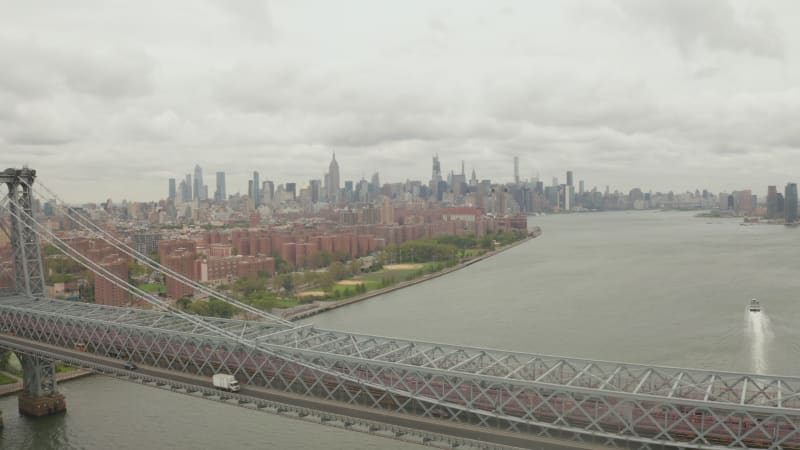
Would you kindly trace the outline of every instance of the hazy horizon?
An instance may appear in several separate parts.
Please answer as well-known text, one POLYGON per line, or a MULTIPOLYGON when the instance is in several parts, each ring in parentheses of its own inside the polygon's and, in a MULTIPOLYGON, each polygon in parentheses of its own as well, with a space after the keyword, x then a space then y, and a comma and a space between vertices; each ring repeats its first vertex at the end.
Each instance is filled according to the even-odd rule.
POLYGON ((472 2, 461 1, 384 3, 357 1, 331 3, 249 0, 154 3, 87 0, 67 3, 24 2, 5 5, 0 22, 0 58, 9 62, 0 74, 0 169, 26 164, 39 171, 40 180, 71 202, 112 200, 157 200, 166 196, 168 178, 181 179, 199 163, 212 193, 214 172, 226 171, 229 193, 244 192, 253 170, 278 183, 321 179, 335 150, 343 180, 358 180, 379 170, 382 182, 430 179, 432 155, 439 154, 443 174, 460 171, 461 161, 480 178, 502 183, 513 179, 513 156, 518 156, 523 180, 538 174, 546 185, 570 169, 587 187, 665 191, 750 189, 761 198, 769 186, 800 180, 793 164, 800 155, 795 120, 800 110, 799 32, 791 22, 800 10, 797 2, 657 0, 652 1, 472 2))

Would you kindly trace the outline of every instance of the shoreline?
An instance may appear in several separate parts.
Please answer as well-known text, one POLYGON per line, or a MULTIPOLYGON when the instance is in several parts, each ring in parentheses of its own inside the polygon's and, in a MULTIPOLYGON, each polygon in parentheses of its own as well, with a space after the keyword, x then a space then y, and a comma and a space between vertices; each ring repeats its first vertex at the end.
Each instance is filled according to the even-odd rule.
POLYGON ((488 252, 480 256, 433 273, 427 274, 413 280, 404 281, 388 287, 382 288, 345 300, 328 304, 318 304, 315 306, 304 310, 282 314, 279 312, 276 314, 285 319, 291 321, 297 321, 356 303, 360 302, 385 294, 409 287, 453 272, 487 259, 498 254, 534 239, 542 234, 541 229, 535 230, 522 240, 488 252))
MULTIPOLYGON (((95 374, 90 371, 80 369, 76 369, 71 371, 56 374, 56 382, 59 383, 95 374)), ((0 397, 4 397, 19 392, 23 389, 23 385, 22 380, 14 383, 10 383, 5 385, 0 385, 0 397)))

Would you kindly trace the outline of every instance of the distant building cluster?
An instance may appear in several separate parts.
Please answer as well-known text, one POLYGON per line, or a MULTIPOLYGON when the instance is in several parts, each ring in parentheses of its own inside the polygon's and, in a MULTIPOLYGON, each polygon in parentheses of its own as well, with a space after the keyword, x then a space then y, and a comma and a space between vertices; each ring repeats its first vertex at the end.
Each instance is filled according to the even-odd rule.
MULTIPOLYGON (((136 247, 149 254, 154 253, 157 244, 148 234, 150 229, 206 224, 217 227, 226 226, 253 227, 272 226, 292 221, 312 221, 318 218, 333 221, 343 226, 399 224, 395 211, 446 208, 473 208, 493 218, 542 213, 654 209, 678 209, 691 210, 714 209, 729 215, 756 216, 793 223, 797 221, 795 183, 789 183, 782 193, 771 185, 763 202, 748 189, 713 194, 707 190, 679 192, 655 192, 634 188, 624 192, 609 189, 587 188, 584 181, 576 178, 573 171, 566 171, 563 184, 555 176, 548 185, 537 176, 524 180, 520 175, 520 158, 514 157, 511 181, 504 183, 478 178, 475 169, 468 176, 463 160, 458 171, 445 172, 438 154, 432 157, 430 179, 382 183, 379 173, 360 180, 342 180, 340 163, 334 153, 322 178, 309 179, 304 183, 293 182, 278 183, 263 179, 258 171, 253 171, 245 192, 229 193, 225 171, 216 171, 214 195, 208 196, 209 188, 204 182, 203 169, 198 165, 181 179, 169 178, 166 198, 157 202, 129 202, 113 203, 110 199, 100 205, 87 205, 83 213, 97 217, 108 213, 116 220, 136 222, 141 225, 140 235, 134 238, 136 247)), ((60 222, 59 229, 70 229, 66 219, 55 217, 52 206, 46 202, 43 206, 44 214, 60 222)))
POLYGON ((798 202, 797 183, 786 183, 783 193, 779 192, 776 185, 767 186, 766 204, 759 204, 758 197, 749 190, 735 191, 731 193, 720 193, 718 210, 727 211, 739 216, 762 217, 771 221, 777 221, 788 224, 798 223, 798 202))
MULTIPOLYGON (((399 244, 412 240, 448 236, 474 235, 479 238, 496 232, 527 229, 527 217, 523 215, 508 215, 496 217, 472 206, 447 206, 416 200, 397 205, 385 195, 380 204, 364 203, 344 205, 340 208, 323 210, 311 215, 298 214, 276 217, 267 225, 258 220, 241 223, 243 217, 239 216, 219 226, 181 226, 159 225, 150 221, 155 215, 140 204, 126 208, 115 207, 109 203, 102 205, 86 205, 73 211, 104 225, 138 251, 158 260, 178 275, 135 275, 128 272, 132 260, 87 232, 78 230, 67 217, 56 215, 43 219, 49 227, 78 250, 123 280, 132 279, 138 284, 151 283, 165 285, 164 296, 174 299, 196 296, 196 292, 179 279, 184 278, 213 285, 227 284, 242 277, 273 276, 281 263, 294 270, 314 269, 326 266, 332 260, 353 260, 373 254, 390 244, 399 244)), ((128 305, 132 297, 112 282, 96 276, 94 282, 95 303, 111 305, 128 305)), ((77 289, 73 284, 51 292, 52 296, 68 296, 77 289)), ((250 210, 251 216, 258 217, 258 212, 250 210)))
MULTIPOLYGON (((430 180, 381 183, 379 173, 357 181, 341 179, 340 164, 334 153, 322 178, 278 184, 253 171, 245 193, 229 193, 225 171, 216 171, 212 196, 199 165, 181 179, 169 178, 166 198, 156 202, 106 202, 73 208, 69 214, 82 215, 105 226, 139 252, 156 258, 181 276, 208 284, 223 284, 239 278, 274 274, 281 263, 297 269, 314 269, 333 255, 346 259, 362 258, 389 245, 417 239, 451 235, 473 235, 480 238, 493 232, 527 228, 527 214, 634 209, 711 209, 716 213, 766 219, 776 223, 797 224, 797 185, 789 182, 781 193, 776 186, 769 186, 762 201, 748 189, 713 194, 706 190, 679 192, 646 192, 637 187, 625 192, 589 188, 570 171, 566 171, 563 184, 555 177, 547 186, 537 175, 527 180, 520 177, 520 159, 514 156, 511 182, 498 183, 478 178, 474 168, 468 177, 463 160, 458 171, 444 172, 438 154, 432 157, 430 180)), ((78 230, 69 216, 57 214, 54 202, 34 202, 34 210, 44 223, 86 256, 120 278, 159 285, 164 281, 151 274, 129 273, 134 261, 90 235, 78 230)), ((133 301, 125 290, 101 277, 80 281, 67 277, 61 282, 50 283, 51 295, 69 297, 79 291, 89 291, 98 304, 127 305, 133 301)), ((7 237, 0 232, 0 289, 13 284, 13 270, 7 237)), ((166 277, 166 297, 179 298, 196 294, 174 277, 166 277)), ((47 258, 56 264, 59 255, 47 258)))
MULTIPOLYGON (((129 264, 133 261, 117 249, 100 239, 83 237, 65 236, 64 241, 72 248, 82 255, 99 265, 105 273, 112 274, 125 282, 129 280, 129 264)), ((138 300, 131 296, 122 283, 99 276, 95 276, 93 281, 94 297, 94 302, 101 305, 118 306, 129 306, 139 304, 138 300)), ((81 279, 51 284, 49 288, 52 296, 61 296, 79 291, 81 279)), ((63 255, 52 255, 50 265, 53 259, 67 263, 69 259, 63 255)))
MULTIPOLYGON (((637 187, 627 192, 611 191, 607 185, 602 191, 595 187, 586 190, 584 180, 576 180, 572 171, 567 171, 564 184, 555 179, 548 186, 536 176, 524 181, 520 175, 520 160, 516 156, 513 161, 513 182, 498 183, 478 178, 474 168, 468 177, 463 160, 458 171, 444 172, 438 155, 432 158, 430 179, 383 183, 377 171, 368 179, 342 181, 339 162, 334 154, 322 178, 308 180, 304 183, 293 182, 279 183, 263 179, 258 171, 253 171, 245 192, 229 194, 225 171, 216 172, 214 196, 208 196, 209 187, 204 184, 203 171, 199 165, 182 179, 169 178, 166 199, 156 202, 125 202, 113 204, 110 200, 100 206, 104 211, 116 214, 119 219, 143 221, 152 226, 179 226, 204 223, 219 226, 233 224, 252 226, 271 225, 285 220, 318 217, 336 220, 343 225, 395 224, 394 209, 420 209, 450 207, 470 207, 496 218, 521 214, 657 208, 668 209, 695 209, 712 208, 720 202, 727 202, 727 193, 722 200, 707 191, 677 193, 645 192, 637 187)), ((748 211, 748 201, 743 193, 736 193, 735 211, 748 211)))

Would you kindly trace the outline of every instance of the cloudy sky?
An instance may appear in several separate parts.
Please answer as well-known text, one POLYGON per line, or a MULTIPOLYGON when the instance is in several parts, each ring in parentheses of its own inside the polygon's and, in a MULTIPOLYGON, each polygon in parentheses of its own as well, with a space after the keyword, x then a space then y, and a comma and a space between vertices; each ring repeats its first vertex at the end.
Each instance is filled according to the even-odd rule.
POLYGON ((40 179, 69 201, 164 198, 169 177, 180 178, 200 163, 211 192, 215 170, 228 172, 229 192, 246 191, 248 174, 257 169, 263 179, 300 182, 322 177, 334 150, 344 179, 359 179, 379 170, 382 182, 430 178, 431 157, 438 152, 444 171, 476 168, 479 179, 511 180, 513 156, 518 155, 523 179, 539 173, 546 182, 570 169, 589 186, 662 190, 751 188, 760 195, 768 185, 800 180, 800 80, 800 1, 654 0, 560 1, 342 1, 182 0, 168 1, 74 0, 68 1, 2 0, 0 32, 0 167, 28 165, 39 170, 40 179))

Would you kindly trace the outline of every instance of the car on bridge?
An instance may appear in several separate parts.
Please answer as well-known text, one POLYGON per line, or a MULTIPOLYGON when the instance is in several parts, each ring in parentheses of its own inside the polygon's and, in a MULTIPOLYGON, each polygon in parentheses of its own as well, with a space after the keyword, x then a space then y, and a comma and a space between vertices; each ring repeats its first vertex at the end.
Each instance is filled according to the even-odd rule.
POLYGON ((131 361, 127 361, 123 366, 124 369, 129 370, 134 370, 138 369, 138 367, 135 363, 131 361))

